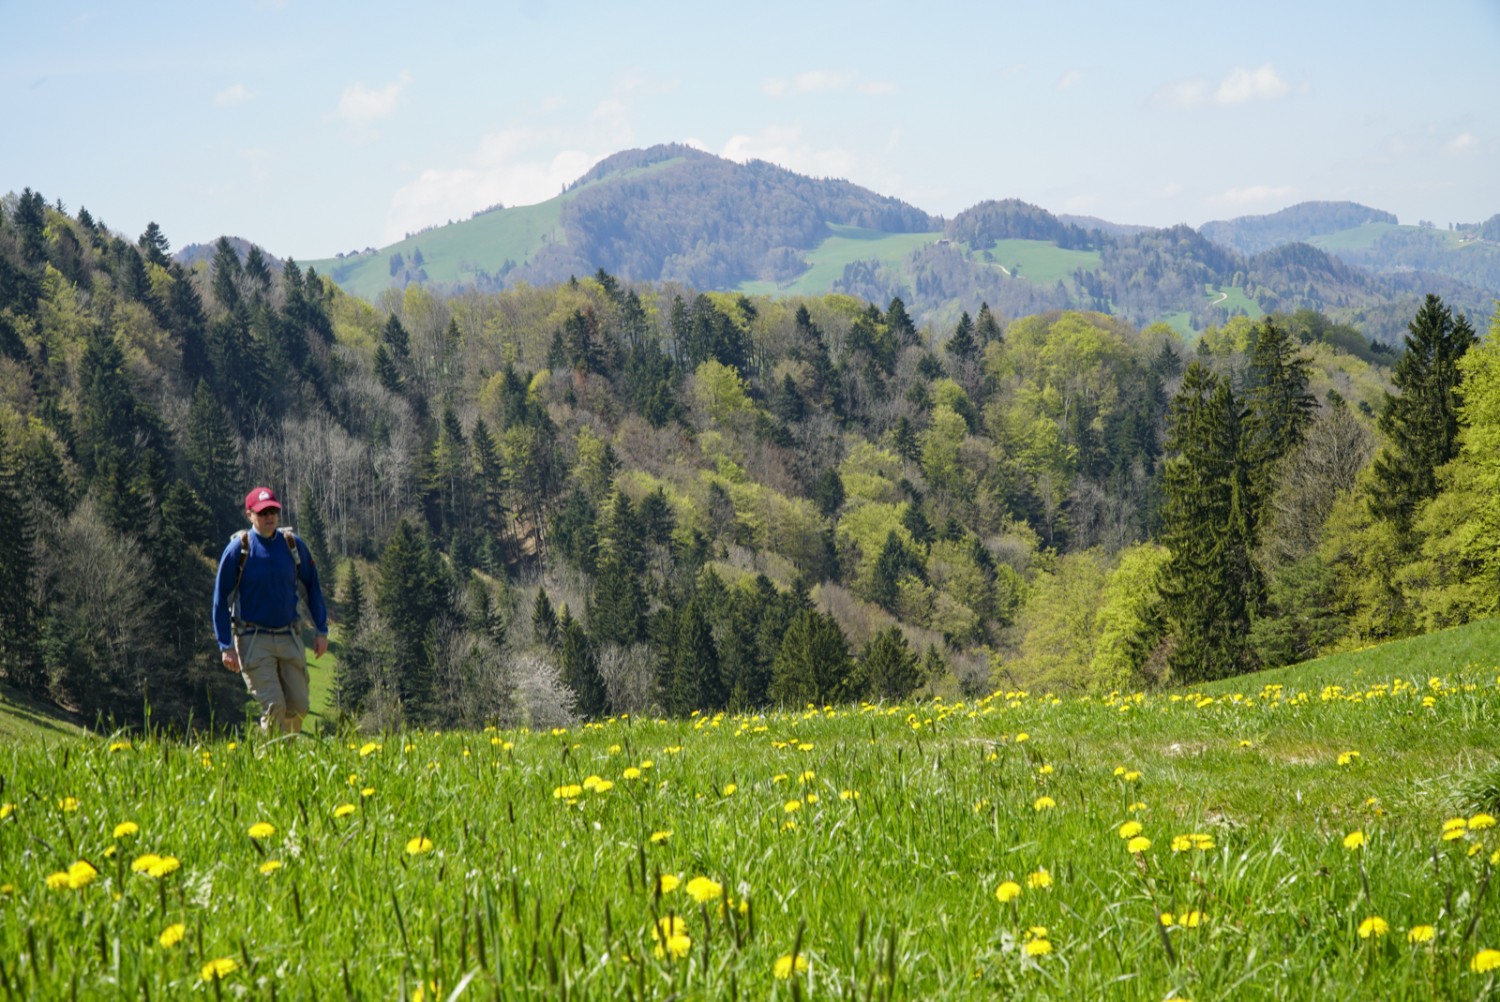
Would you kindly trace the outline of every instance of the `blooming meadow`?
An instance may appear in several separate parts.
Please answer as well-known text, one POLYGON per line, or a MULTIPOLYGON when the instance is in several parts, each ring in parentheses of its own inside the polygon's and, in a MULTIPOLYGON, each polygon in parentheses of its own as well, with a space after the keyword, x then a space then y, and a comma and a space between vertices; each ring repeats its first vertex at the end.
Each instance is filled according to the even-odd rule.
POLYGON ((1495 819, 1500 677, 1474 666, 1443 677, 1159 694, 1090 699, 1013 691, 973 701, 807 708, 800 713, 663 721, 622 717, 553 732, 419 733, 182 743, 150 735, 11 746, 0 751, 0 996, 17 999, 78 997, 419 998, 997 998, 1485 998, 1500 976, 1500 832, 1495 819))

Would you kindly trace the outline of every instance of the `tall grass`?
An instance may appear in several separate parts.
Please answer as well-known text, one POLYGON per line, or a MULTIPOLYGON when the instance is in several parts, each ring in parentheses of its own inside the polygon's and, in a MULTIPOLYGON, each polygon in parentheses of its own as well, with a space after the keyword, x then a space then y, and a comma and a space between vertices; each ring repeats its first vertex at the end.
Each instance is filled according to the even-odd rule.
POLYGON ((150 736, 0 747, 0 994, 13 999, 81 996, 307 998, 997 998, 1478 998, 1493 990, 1500 924, 1493 877, 1500 841, 1473 793, 1496 768, 1500 670, 1480 662, 1438 673, 1376 673, 1365 662, 1360 675, 1325 664, 1299 670, 1316 684, 1234 682, 1197 692, 1082 699, 1004 691, 983 699, 671 721, 619 718, 569 731, 316 737, 181 744, 150 736))

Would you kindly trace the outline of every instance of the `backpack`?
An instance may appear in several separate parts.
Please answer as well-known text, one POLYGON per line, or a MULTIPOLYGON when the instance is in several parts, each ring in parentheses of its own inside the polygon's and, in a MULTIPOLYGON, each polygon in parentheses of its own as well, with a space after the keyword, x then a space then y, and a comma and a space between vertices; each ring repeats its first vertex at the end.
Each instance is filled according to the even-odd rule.
MULTIPOLYGON (((294 573, 298 594, 296 617, 291 626, 296 633, 313 624, 308 604, 306 585, 300 575, 301 558, 294 531, 291 527, 279 527, 278 531, 285 541, 294 562, 294 573)), ((229 596, 233 630, 237 635, 241 626, 237 602, 240 585, 248 557, 249 534, 251 529, 237 531, 233 537, 240 545, 235 586, 229 596)))

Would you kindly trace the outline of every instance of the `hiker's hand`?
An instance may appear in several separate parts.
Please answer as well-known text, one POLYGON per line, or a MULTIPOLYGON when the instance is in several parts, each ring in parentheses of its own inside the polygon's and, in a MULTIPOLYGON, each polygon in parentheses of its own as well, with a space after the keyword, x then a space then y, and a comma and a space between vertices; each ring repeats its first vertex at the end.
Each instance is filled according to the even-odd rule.
POLYGON ((241 670, 241 665, 237 653, 234 649, 228 649, 221 652, 221 660, 225 667, 232 672, 239 673, 241 670))
POLYGON ((329 644, 327 636, 323 635, 317 635, 314 640, 313 649, 314 659, 319 658, 327 652, 329 644))

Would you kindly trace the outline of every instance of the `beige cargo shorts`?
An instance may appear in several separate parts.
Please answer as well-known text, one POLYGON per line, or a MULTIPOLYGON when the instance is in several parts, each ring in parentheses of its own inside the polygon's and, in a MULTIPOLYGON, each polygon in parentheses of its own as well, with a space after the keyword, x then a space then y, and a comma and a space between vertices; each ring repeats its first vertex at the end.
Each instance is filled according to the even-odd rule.
POLYGON ((249 630, 238 638, 237 644, 244 682, 249 692, 260 704, 263 710, 261 725, 263 731, 270 731, 273 726, 282 732, 300 731, 302 719, 309 713, 309 677, 304 646, 297 632, 275 633, 249 630))

